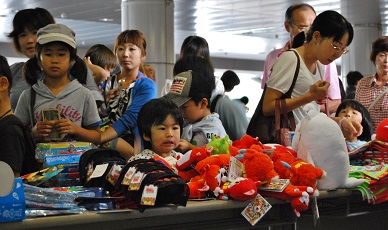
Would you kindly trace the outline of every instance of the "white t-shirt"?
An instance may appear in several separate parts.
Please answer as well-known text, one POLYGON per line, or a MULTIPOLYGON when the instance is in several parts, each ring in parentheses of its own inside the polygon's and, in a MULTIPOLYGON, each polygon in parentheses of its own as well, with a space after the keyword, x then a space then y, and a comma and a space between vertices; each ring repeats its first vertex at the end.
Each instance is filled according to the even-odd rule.
MULTIPOLYGON (((283 94, 287 92, 291 86, 296 68, 297 64, 297 58, 294 52, 284 52, 278 59, 273 66, 273 69, 270 77, 267 83, 267 87, 277 90, 283 93, 283 94)), ((292 93, 290 98, 296 98, 306 94, 310 89, 311 85, 312 85, 319 80, 324 79, 324 66, 317 61, 317 70, 315 74, 312 74, 306 66, 302 58, 298 53, 300 60, 300 68, 298 76, 292 93)), ((303 106, 293 110, 296 125, 300 122, 302 118, 308 114, 303 110, 303 106)), ((321 111, 319 105, 314 101, 308 104, 312 104, 317 111, 321 111)))

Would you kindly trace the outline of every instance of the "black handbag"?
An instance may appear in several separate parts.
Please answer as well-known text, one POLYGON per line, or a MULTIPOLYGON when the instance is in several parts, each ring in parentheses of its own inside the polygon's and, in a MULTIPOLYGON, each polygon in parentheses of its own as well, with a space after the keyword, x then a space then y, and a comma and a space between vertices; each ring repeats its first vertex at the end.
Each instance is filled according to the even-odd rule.
MULTIPOLYGON (((251 119, 247 128, 246 134, 247 134, 253 137, 258 137, 260 142, 264 144, 269 143, 275 143, 282 144, 280 138, 279 131, 280 133, 280 127, 277 128, 275 124, 275 116, 265 116, 262 109, 263 105, 264 96, 267 88, 267 86, 265 85, 263 93, 254 113, 251 119)), ((292 83, 290 89, 286 93, 282 95, 281 99, 290 98, 298 76, 300 67, 300 59, 298 54, 293 50, 289 50, 294 52, 297 57, 297 64, 292 83)), ((288 126, 289 130, 294 130, 296 127, 289 128, 288 126)), ((291 114, 293 119, 292 110, 287 114, 291 114)), ((283 122, 279 122, 280 125, 283 122)), ((284 127, 285 125, 281 126, 284 127)))

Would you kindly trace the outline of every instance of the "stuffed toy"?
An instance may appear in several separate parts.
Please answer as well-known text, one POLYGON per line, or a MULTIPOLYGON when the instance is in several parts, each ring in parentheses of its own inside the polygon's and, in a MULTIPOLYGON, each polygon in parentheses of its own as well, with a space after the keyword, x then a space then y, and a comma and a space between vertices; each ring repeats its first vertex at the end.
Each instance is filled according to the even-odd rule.
POLYGON ((209 186, 207 186, 207 184, 200 180, 196 180, 193 178, 194 180, 187 183, 190 191, 189 198, 194 199, 201 199, 207 197, 207 194, 209 190, 209 186))
POLYGON ((213 147, 213 151, 211 153, 212 155, 223 154, 229 154, 229 146, 231 141, 230 140, 228 135, 224 135, 226 136, 222 138, 216 137, 212 134, 211 137, 211 141, 205 146, 208 147, 213 147))
POLYGON ((264 196, 268 196, 275 197, 279 199, 286 200, 290 201, 291 206, 293 209, 297 217, 301 216, 300 215, 300 212, 308 209, 310 200, 310 196, 318 196, 318 190, 314 189, 313 187, 307 186, 297 186, 290 184, 288 184, 282 192, 264 191, 260 191, 260 194, 264 196))
POLYGON ((220 185, 217 179, 217 175, 219 174, 220 166, 216 165, 205 165, 201 170, 199 173, 200 175, 194 177, 187 183, 189 187, 190 191, 190 193, 189 197, 192 198, 202 198, 207 197, 209 193, 214 191, 216 188, 220 186, 220 185))
POLYGON ((376 129, 376 135, 375 139, 384 142, 388 142, 388 118, 387 118, 383 120, 378 124, 378 125, 376 129))
POLYGON ((178 171, 178 175, 179 175, 187 182, 192 178, 200 174, 195 170, 196 163, 210 156, 213 149, 213 147, 196 147, 191 150, 187 152, 184 154, 178 154, 177 157, 177 161, 175 166, 178 171))
POLYGON ((255 182, 251 179, 249 178, 239 177, 232 181, 233 182, 228 182, 224 183, 222 187, 217 187, 214 191, 214 192, 218 197, 219 199, 224 200, 228 200, 230 196, 232 199, 241 201, 250 200, 255 198, 257 194, 257 188, 262 184, 259 181, 255 182))
POLYGON ((308 105, 304 107, 308 115, 303 118, 296 128, 292 144, 292 149, 297 152, 297 157, 325 171, 327 175, 318 181, 317 186, 318 189, 352 188, 361 185, 365 180, 363 179, 349 178, 350 163, 347 149, 344 137, 339 126, 335 121, 311 107, 308 105))
POLYGON ((294 185, 303 185, 313 187, 315 188, 319 179, 323 178, 326 174, 326 172, 294 156, 294 153, 296 156, 296 152, 286 147, 280 145, 275 147, 273 157, 274 167, 275 171, 279 174, 279 178, 284 179, 290 179, 290 183, 294 185))
POLYGON ((249 135, 244 135, 240 140, 236 140, 232 142, 232 146, 236 147, 238 149, 245 149, 249 148, 253 145, 255 144, 259 144, 258 137, 254 138, 249 135))
POLYGON ((279 177, 274 168, 273 162, 269 156, 259 151, 258 151, 251 147, 250 149, 240 150, 240 153, 243 154, 243 160, 245 172, 245 177, 252 179, 253 181, 270 182, 274 182, 278 181, 279 177))
POLYGON ((195 166, 197 172, 201 173, 202 169, 207 165, 216 165, 220 167, 218 168, 224 167, 222 166, 228 167, 230 162, 230 157, 232 157, 228 154, 222 154, 218 155, 212 155, 198 162, 197 161, 196 168, 195 166))

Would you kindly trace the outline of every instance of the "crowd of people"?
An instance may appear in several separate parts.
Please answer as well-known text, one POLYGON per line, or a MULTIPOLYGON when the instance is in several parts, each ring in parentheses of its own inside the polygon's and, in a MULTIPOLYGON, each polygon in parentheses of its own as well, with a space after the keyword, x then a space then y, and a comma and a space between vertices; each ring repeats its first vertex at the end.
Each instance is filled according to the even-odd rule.
MULTIPOLYGON (((26 139, 31 137, 35 143, 52 141, 54 131, 58 141, 83 141, 90 142, 101 148, 115 148, 127 160, 138 154, 157 154, 173 164, 177 152, 184 154, 195 147, 207 144, 213 136, 224 138, 227 134, 231 140, 237 140, 244 136, 248 125, 246 114, 248 98, 231 100, 225 93, 230 91, 241 82, 235 71, 228 70, 220 78, 215 76, 208 44, 205 38, 193 35, 186 38, 182 44, 179 57, 174 66, 172 81, 167 79, 161 95, 157 95, 155 68, 146 63, 147 43, 144 34, 139 30, 124 30, 117 36, 113 51, 101 43, 90 47, 82 58, 78 57, 74 31, 65 25, 57 23, 47 10, 39 8, 18 11, 13 20, 13 30, 9 35, 17 51, 29 58, 25 63, 16 63, 9 66, 6 58, 0 57, 0 127, 8 132, 0 133, 0 148, 8 150, 6 154, 1 154, 0 159, 10 164, 16 176, 36 170, 36 167, 26 166, 25 162, 31 162, 34 153, 27 153, 26 139), (44 116, 46 110, 57 112, 60 119, 51 120, 44 116)), ((290 89, 298 58, 300 61, 300 69, 290 98, 286 99, 288 111, 292 111, 297 124, 307 115, 303 107, 307 105, 328 114, 342 129, 350 150, 370 140, 378 124, 388 116, 388 37, 380 37, 373 43, 370 59, 376 67, 376 75, 364 77, 358 72, 350 72, 347 77, 348 86, 345 99, 341 94, 341 86, 334 61, 348 52, 354 35, 352 24, 338 12, 329 10, 316 15, 314 8, 305 3, 291 5, 286 11, 284 25, 291 37, 284 47, 270 52, 265 61, 262 88, 265 87, 263 113, 269 116, 274 114, 275 101, 290 89), (296 51, 297 56, 288 50, 296 51)))

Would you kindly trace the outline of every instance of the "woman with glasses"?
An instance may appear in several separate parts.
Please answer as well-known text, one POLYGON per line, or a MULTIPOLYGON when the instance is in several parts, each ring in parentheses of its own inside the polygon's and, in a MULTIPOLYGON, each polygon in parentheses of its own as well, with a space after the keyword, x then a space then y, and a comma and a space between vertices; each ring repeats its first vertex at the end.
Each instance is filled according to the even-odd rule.
POLYGON ((388 118, 388 36, 381 36, 375 40, 372 44, 372 50, 370 55, 370 59, 376 68, 376 74, 362 78, 357 84, 355 99, 368 109, 372 120, 373 126, 373 133, 378 125, 383 119, 388 118))
MULTIPOLYGON (((299 56, 300 62, 300 66, 298 76, 290 98, 286 98, 287 110, 293 112, 296 124, 300 122, 307 114, 303 106, 310 104, 318 111, 320 111, 319 101, 327 98, 328 90, 330 83, 324 80, 324 66, 331 63, 342 55, 348 52, 348 47, 353 38, 353 30, 352 26, 342 15, 335 11, 325 11, 317 16, 306 34, 306 41, 300 46, 292 50, 296 51, 296 55, 294 52, 284 52, 275 63, 270 77, 267 83, 267 88, 264 94, 263 109, 263 113, 268 116, 274 115, 275 105, 275 101, 280 98, 290 89, 295 71, 297 67, 297 55, 299 56)), ((356 124, 352 125, 352 121, 341 122, 343 127, 359 134, 361 127, 356 124)), ((335 120, 340 120, 340 118, 332 118, 335 120)), ((304 33, 300 33, 300 36, 304 36, 304 33)))

